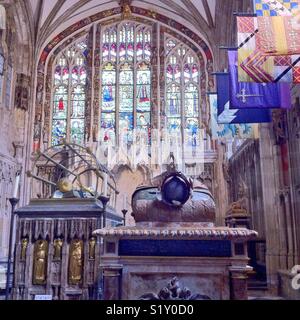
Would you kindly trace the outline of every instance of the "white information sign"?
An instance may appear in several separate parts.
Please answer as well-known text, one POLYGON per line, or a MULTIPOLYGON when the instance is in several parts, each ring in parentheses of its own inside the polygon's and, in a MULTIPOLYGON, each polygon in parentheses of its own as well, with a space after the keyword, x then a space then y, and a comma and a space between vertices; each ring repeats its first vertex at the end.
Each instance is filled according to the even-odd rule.
POLYGON ((35 300, 52 300, 52 295, 35 295, 35 300))

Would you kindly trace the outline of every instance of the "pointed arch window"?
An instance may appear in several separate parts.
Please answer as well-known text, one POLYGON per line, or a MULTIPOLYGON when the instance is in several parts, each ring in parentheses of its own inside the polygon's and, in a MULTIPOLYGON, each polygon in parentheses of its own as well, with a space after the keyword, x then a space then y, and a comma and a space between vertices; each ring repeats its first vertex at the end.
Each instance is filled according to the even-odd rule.
POLYGON ((73 45, 67 49, 57 57, 54 69, 54 79, 52 117, 52 135, 51 142, 53 146, 61 143, 63 139, 75 143, 84 144, 85 123, 84 119, 85 115, 86 87, 87 76, 86 61, 86 50, 87 46, 85 41, 82 41, 73 45))
POLYGON ((166 78, 166 107, 167 127, 170 132, 174 132, 181 133, 184 140, 184 145, 196 147, 199 142, 200 112, 200 103, 199 94, 200 82, 199 78, 200 74, 199 69, 199 62, 197 57, 193 50, 173 38, 169 38, 165 40, 167 53, 165 70, 166 78))
POLYGON ((149 27, 144 25, 132 22, 125 22, 104 28, 102 32, 102 50, 101 87, 101 126, 104 141, 111 141, 113 144, 118 143, 129 143, 133 142, 133 130, 137 129, 146 133, 147 137, 149 138, 150 125, 151 121, 151 67, 150 63, 151 53, 151 32, 149 27))

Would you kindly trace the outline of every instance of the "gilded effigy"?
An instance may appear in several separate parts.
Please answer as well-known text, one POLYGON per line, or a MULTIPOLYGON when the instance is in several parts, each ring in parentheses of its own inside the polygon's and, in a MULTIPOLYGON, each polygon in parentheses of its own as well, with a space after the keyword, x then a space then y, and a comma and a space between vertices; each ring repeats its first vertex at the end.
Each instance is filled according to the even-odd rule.
POLYGON ((94 260, 95 258, 95 257, 96 251, 95 253, 96 245, 97 241, 95 237, 92 237, 89 241, 89 259, 94 260))
POLYGON ((21 260, 25 260, 26 259, 26 255, 28 244, 28 240, 27 238, 23 238, 21 241, 21 254, 20 258, 21 260))
POLYGON ((54 250, 54 257, 52 257, 56 260, 61 260, 62 256, 62 252, 63 240, 59 238, 57 239, 55 239, 53 244, 54 250))
POLYGON ((33 284, 38 285, 42 285, 46 284, 47 276, 47 264, 48 246, 48 242, 45 240, 39 240, 35 243, 34 252, 33 275, 33 284))
POLYGON ((83 262, 83 241, 77 239, 72 241, 70 246, 69 261, 69 284, 75 285, 79 284, 82 280, 83 262))

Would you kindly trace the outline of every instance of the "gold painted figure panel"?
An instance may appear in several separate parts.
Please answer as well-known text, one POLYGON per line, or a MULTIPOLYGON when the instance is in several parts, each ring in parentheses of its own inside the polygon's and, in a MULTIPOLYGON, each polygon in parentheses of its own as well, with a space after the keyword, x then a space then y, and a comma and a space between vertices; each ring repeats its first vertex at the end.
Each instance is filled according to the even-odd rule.
POLYGON ((47 267, 48 247, 48 242, 45 240, 39 240, 35 243, 34 252, 33 275, 33 284, 38 285, 42 285, 46 284, 47 278, 47 267))
POLYGON ((81 240, 75 239, 77 240, 72 240, 70 247, 69 258, 69 277, 68 275, 69 280, 69 284, 74 285, 80 284, 82 280, 83 260, 83 241, 81 240))

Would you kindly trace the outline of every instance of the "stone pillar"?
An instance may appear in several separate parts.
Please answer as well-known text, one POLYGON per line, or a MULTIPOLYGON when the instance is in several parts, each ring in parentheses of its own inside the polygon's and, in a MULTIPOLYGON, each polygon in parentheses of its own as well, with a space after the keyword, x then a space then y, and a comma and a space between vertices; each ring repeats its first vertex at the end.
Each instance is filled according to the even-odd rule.
POLYGON ((231 300, 248 300, 247 285, 247 281, 248 277, 247 272, 250 271, 251 267, 238 267, 234 266, 229 269, 230 271, 230 295, 231 300))
POLYGON ((270 128, 269 124, 262 124, 260 127, 260 152, 261 172, 263 196, 263 203, 264 221, 268 222, 270 221, 273 223, 266 223, 266 228, 265 232, 266 236, 266 261, 267 273, 268 287, 271 293, 277 294, 278 280, 278 276, 277 272, 279 268, 279 231, 278 203, 277 199, 278 181, 276 175, 278 172, 278 167, 276 164, 278 157, 274 149, 274 143, 271 138, 270 133, 270 128))
POLYGON ((120 265, 104 265, 106 266, 102 266, 103 284, 103 300, 121 300, 121 284, 122 266, 120 265))

